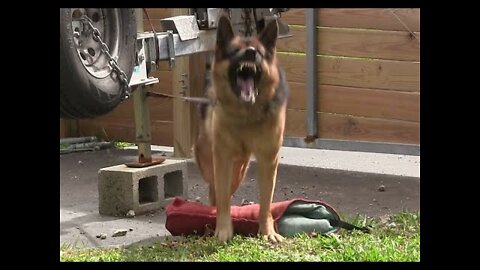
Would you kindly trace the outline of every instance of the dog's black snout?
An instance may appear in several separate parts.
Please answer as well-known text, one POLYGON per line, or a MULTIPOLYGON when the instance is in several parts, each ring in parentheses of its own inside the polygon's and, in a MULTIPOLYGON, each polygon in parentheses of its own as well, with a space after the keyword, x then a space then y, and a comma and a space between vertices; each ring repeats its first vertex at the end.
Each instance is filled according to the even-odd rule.
POLYGON ((245 51, 244 55, 244 59, 247 61, 255 61, 256 59, 256 49, 253 47, 248 47, 245 51))

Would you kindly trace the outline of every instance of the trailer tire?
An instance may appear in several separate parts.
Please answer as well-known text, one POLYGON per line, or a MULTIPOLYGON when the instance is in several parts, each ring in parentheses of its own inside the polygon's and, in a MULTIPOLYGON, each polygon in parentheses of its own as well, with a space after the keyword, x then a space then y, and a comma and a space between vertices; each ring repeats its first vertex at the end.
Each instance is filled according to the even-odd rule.
POLYGON ((99 31, 102 39, 108 47, 111 55, 117 59, 118 66, 124 71, 130 81, 135 61, 136 23, 134 9, 80 9, 60 8, 60 117, 73 119, 86 118, 91 118, 105 114, 113 110, 123 99, 123 86, 116 73, 112 71, 108 64, 108 57, 102 50, 101 43, 94 39, 91 29, 81 22, 73 19, 85 14, 92 19, 93 24, 99 31))

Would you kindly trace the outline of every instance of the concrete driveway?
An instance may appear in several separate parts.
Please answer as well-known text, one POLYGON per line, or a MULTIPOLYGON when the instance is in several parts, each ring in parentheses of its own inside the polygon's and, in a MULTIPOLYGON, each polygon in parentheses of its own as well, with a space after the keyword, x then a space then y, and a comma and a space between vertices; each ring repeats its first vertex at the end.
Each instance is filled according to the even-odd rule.
MULTIPOLYGON (((344 216, 350 216, 358 214, 376 217, 397 213, 403 210, 418 210, 420 206, 420 157, 416 156, 310 149, 283 147, 281 151, 281 163, 278 173, 274 201, 298 198, 321 199, 333 206, 344 216), (379 191, 380 186, 384 187, 385 191, 379 191)), ((166 217, 164 211, 161 210, 132 218, 123 218, 103 216, 98 213, 97 173, 99 169, 110 166, 135 161, 137 153, 135 149, 107 149, 94 152, 71 153, 60 156, 60 245, 73 245, 79 247, 89 247, 127 245, 134 243, 155 241, 170 235, 164 226, 166 217), (128 229, 126 236, 112 237, 113 232, 118 229, 128 229), (100 239, 95 236, 106 233, 106 239, 100 239)), ((207 203, 208 188, 201 178, 195 164, 188 162, 188 199, 207 203)), ((256 165, 253 160, 246 178, 232 200, 233 204, 240 205, 243 199, 258 202, 258 192, 256 179, 256 165)), ((169 147, 153 147, 154 154, 163 154, 170 157, 173 149, 169 147)))

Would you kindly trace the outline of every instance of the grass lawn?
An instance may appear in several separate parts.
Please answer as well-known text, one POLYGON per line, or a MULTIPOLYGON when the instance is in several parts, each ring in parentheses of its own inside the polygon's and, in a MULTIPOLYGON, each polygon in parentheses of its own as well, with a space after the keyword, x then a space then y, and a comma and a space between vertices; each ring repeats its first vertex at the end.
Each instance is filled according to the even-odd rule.
POLYGON ((369 235, 359 231, 349 231, 341 230, 338 234, 327 235, 310 235, 304 234, 291 238, 287 238, 282 244, 272 244, 259 238, 236 236, 228 245, 220 245, 213 237, 195 237, 175 238, 145 246, 131 246, 124 248, 94 248, 86 249, 63 246, 60 249, 60 261, 67 261, 420 261, 420 214, 404 212, 385 219, 367 219, 363 218, 346 219, 351 223, 359 225, 370 225, 373 229, 369 235))

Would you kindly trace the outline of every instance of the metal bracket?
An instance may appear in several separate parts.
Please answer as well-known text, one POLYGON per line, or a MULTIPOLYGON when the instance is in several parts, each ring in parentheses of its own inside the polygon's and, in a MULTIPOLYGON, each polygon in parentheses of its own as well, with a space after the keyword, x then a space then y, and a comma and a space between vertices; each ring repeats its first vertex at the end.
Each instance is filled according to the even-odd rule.
MULTIPOLYGON (((212 28, 217 26, 218 15, 224 10, 211 8, 204 10, 198 9, 197 12, 204 12, 207 18, 201 17, 210 24, 208 30, 199 30, 195 16, 179 16, 163 19, 161 21, 162 28, 166 31, 157 33, 156 38, 151 32, 137 33, 137 40, 142 41, 137 49, 139 64, 134 68, 134 72, 130 81, 130 86, 146 85, 155 83, 159 83, 157 78, 147 77, 148 72, 155 69, 157 61, 168 60, 171 69, 175 68, 175 61, 176 57, 187 56, 198 53, 214 50, 216 39, 216 29, 212 28), (157 39, 158 48, 152 41, 153 37, 157 39)), ((277 20, 279 27, 279 39, 292 36, 289 32, 288 25, 279 20, 279 16, 268 9, 255 9, 257 20, 264 20, 263 23, 267 23, 271 20, 277 20)), ((230 9, 232 16, 232 22, 233 26, 238 28, 241 21, 241 9, 230 9)))
POLYGON ((179 16, 171 17, 160 20, 162 28, 166 31, 170 30, 174 33, 178 33, 181 41, 185 41, 197 38, 199 30, 197 22, 195 16, 191 15, 181 15, 179 16))
POLYGON ((217 28, 218 22, 220 15, 225 9, 223 8, 193 8, 192 10, 195 17, 196 17, 199 28, 200 29, 204 30, 217 28))
POLYGON ((207 17, 208 23, 208 27, 211 28, 216 28, 218 24, 218 20, 223 10, 222 8, 207 8, 207 13, 208 19, 207 17))
POLYGON ((136 64, 134 67, 132 75, 129 84, 130 87, 144 85, 148 85, 160 82, 159 81, 158 78, 150 77, 147 76, 148 69, 147 66, 151 65, 149 60, 150 56, 149 48, 146 44, 146 40, 155 38, 152 36, 154 35, 139 34, 137 35, 136 54, 136 64))
POLYGON ((155 42, 159 42, 154 38, 147 38, 149 39, 145 39, 146 52, 147 66, 147 74, 153 71, 156 71, 157 67, 158 55, 158 50, 155 42))
POLYGON ((175 66, 175 48, 174 44, 173 31, 169 30, 167 32, 167 41, 168 53, 168 57, 170 68, 174 68, 175 66))

